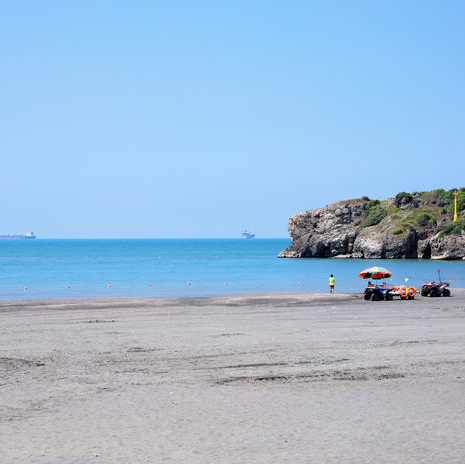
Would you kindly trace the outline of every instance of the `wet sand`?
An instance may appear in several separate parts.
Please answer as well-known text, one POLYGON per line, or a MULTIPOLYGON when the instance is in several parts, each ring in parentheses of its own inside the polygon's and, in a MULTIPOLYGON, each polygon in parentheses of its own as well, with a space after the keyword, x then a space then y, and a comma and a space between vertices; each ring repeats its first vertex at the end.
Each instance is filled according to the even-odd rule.
POLYGON ((360 295, 262 294, 211 298, 159 300, 136 299, 17 302, 0 302, 0 463, 233 463, 242 464, 303 463, 464 463, 465 457, 465 290, 453 290, 452 298, 418 298, 413 301, 365 302, 360 295))

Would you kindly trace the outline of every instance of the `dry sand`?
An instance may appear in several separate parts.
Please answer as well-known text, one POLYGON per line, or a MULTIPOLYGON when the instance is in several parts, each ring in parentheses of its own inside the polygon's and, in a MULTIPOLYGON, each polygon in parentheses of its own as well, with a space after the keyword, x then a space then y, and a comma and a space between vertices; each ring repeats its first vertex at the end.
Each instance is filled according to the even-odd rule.
POLYGON ((17 302, 0 302, 0 463, 231 463, 244 464, 267 463, 465 463, 465 291, 453 290, 453 298, 418 298, 414 301, 366 302, 358 295, 268 294, 210 298, 162 300, 92 300, 17 302))

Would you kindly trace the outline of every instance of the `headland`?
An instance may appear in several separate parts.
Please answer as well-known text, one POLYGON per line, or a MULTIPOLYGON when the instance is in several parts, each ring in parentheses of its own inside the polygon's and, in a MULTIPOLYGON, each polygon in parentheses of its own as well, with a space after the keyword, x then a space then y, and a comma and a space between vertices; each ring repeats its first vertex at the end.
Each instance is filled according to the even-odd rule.
POLYGON ((411 258, 449 260, 465 260, 465 189, 445 191, 441 189, 428 192, 400 193, 394 198, 381 201, 365 197, 333 203, 323 208, 309 210, 290 217, 288 229, 293 244, 278 255, 283 258, 321 257, 395 259, 411 258))

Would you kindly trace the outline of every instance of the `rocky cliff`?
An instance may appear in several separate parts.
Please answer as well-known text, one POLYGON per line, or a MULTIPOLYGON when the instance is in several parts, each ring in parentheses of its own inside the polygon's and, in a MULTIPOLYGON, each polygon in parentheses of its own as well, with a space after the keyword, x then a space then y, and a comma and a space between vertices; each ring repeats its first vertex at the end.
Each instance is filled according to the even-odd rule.
POLYGON ((435 190, 431 192, 400 193, 394 198, 382 201, 366 198, 337 202, 315 210, 311 210, 291 216, 289 223, 289 231, 293 245, 280 253, 279 257, 297 258, 304 257, 373 258, 407 258, 446 259, 450 260, 465 259, 465 189, 460 189, 458 196, 459 221, 452 222, 454 211, 454 191, 435 190))

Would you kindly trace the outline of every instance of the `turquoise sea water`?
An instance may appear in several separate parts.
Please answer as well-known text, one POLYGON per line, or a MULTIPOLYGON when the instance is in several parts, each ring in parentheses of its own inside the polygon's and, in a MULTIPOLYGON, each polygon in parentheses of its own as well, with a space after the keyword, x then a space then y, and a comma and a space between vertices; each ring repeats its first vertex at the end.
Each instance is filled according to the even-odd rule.
POLYGON ((281 259, 277 259, 277 254, 291 243, 288 239, 188 239, 76 240, 51 240, 39 239, 31 241, 19 241, 7 240, 0 241, 0 300, 21 299, 98 297, 166 297, 219 295, 239 293, 272 292, 328 292, 328 279, 330 272, 336 276, 336 292, 361 292, 367 283, 356 276, 360 271, 374 265, 385 266, 394 273, 391 282, 403 283, 405 278, 409 278, 409 283, 419 286, 423 281, 437 278, 437 269, 440 268, 443 279, 453 279, 452 287, 465 287, 465 262, 408 260, 281 259))

